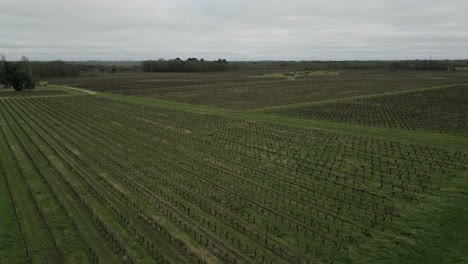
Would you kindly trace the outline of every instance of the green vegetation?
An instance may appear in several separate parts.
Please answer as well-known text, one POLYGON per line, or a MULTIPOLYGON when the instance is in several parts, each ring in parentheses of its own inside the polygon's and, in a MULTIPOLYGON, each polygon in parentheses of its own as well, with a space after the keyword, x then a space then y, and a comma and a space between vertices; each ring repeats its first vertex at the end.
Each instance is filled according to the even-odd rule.
POLYGON ((5 88, 12 88, 17 91, 27 90, 34 89, 36 85, 36 81, 32 71, 31 67, 27 58, 23 56, 20 62, 10 62, 6 61, 5 57, 2 55, 0 63, 0 84, 5 88))
POLYGON ((34 75, 38 78, 49 78, 66 77, 79 76, 81 72, 80 65, 78 65, 62 62, 64 61, 52 61, 50 62, 35 62, 31 63, 32 67, 32 71, 34 75))
POLYGON ((389 234, 378 234, 372 239, 358 246, 350 255, 347 262, 351 263, 350 259, 358 259, 363 263, 426 263, 433 264, 444 263, 451 264, 468 263, 467 251, 468 247, 468 242, 466 238, 468 231, 468 210, 465 206, 468 202, 468 175, 465 167, 465 172, 456 176, 449 186, 436 191, 431 198, 426 198, 425 206, 406 210, 405 215, 393 223, 392 230, 389 234))
POLYGON ((446 72, 439 73, 371 71, 344 71, 341 75, 311 73, 292 82, 270 76, 276 72, 239 71, 214 73, 119 73, 88 77, 53 79, 49 82, 91 88, 97 92, 71 87, 50 85, 31 92, 38 96, 11 96, 6 92, 0 92, 0 246, 0 259, 6 263, 42 262, 87 263, 222 263, 468 263, 466 237, 468 232, 467 185, 466 95, 465 74, 446 72), (303 119, 289 111, 320 108, 324 118, 303 119), (289 98, 278 98, 288 89, 289 98), (263 78, 248 77, 263 74, 263 78))

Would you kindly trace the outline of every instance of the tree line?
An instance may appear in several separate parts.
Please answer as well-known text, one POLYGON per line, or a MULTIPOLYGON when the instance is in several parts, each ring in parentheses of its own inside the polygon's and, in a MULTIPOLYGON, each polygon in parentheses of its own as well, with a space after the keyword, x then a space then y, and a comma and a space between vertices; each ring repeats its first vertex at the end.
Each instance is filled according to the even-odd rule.
POLYGON ((458 68, 463 68, 468 67, 468 60, 402 60, 398 61, 392 60, 354 61, 324 61, 314 60, 312 61, 253 61, 233 62, 242 70, 259 70, 268 69, 272 70, 277 69, 284 70, 282 69, 295 70, 301 69, 304 70, 330 70, 359 69, 376 69, 399 70, 417 70, 440 71, 454 71, 458 68))
POLYGON ((74 64, 66 63, 62 61, 58 60, 59 61, 43 62, 31 62, 32 73, 39 78, 44 79, 59 77, 70 77, 79 76, 81 72, 81 66, 74 64))
POLYGON ((229 64, 226 59, 219 59, 215 61, 207 61, 203 59, 189 58, 184 61, 179 58, 171 60, 158 59, 160 60, 150 60, 142 61, 140 67, 141 71, 146 72, 214 72, 234 70, 238 69, 238 67, 234 65, 229 64))

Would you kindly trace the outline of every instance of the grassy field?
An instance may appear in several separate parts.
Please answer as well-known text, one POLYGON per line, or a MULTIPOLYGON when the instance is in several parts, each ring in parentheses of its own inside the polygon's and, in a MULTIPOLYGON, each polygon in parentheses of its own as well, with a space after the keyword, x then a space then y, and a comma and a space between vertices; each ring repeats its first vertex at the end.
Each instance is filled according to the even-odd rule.
POLYGON ((0 258, 2 263, 262 263, 468 263, 468 210, 467 139, 457 131, 467 131, 463 117, 467 104, 465 86, 452 85, 463 83, 465 76, 451 73, 430 74, 418 72, 357 72, 335 75, 309 75, 290 80, 251 78, 252 73, 189 74, 121 74, 57 80, 53 82, 94 89, 96 93, 63 86, 48 86, 49 94, 37 90, 23 96, 5 97, 0 100, 0 258), (321 117, 296 115, 292 111, 321 108, 321 117), (279 97, 281 88, 293 90, 292 96, 282 102, 279 97), (405 112, 421 114, 402 117, 405 112), (437 120, 431 128, 427 119, 437 120), (438 115, 424 115, 428 110, 438 115), (256 92, 260 97, 249 98, 256 92))

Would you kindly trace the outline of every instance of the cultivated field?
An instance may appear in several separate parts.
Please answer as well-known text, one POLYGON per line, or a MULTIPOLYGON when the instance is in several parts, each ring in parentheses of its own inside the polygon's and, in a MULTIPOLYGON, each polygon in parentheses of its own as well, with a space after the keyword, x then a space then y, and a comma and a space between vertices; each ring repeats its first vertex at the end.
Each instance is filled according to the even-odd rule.
POLYGON ((468 136, 468 86, 462 86, 408 93, 403 93, 392 95, 358 99, 347 100, 329 103, 313 104, 312 105, 271 111, 271 113, 288 116, 351 123, 366 126, 372 126, 413 130, 421 130, 429 132, 462 135, 468 136))
POLYGON ((31 97, 44 96, 50 96, 63 95, 67 95, 67 91, 52 91, 42 90, 38 91, 27 91, 20 93, 13 91, 5 91, 7 90, 1 91, 0 89, 0 99, 12 97, 26 97, 33 96, 31 97))
POLYGON ((120 74, 70 79, 58 79, 54 81, 101 91, 94 94, 59 86, 49 86, 41 95, 40 90, 0 99, 0 263, 431 263, 461 263, 467 261, 465 232, 468 221, 466 207, 468 143, 466 139, 467 86, 453 84, 463 83, 465 76, 458 73, 383 72, 357 72, 337 74, 299 76, 294 80, 284 80, 280 77, 250 77, 263 72, 206 74, 120 74), (281 98, 285 90, 292 91, 289 97, 281 98), (179 86, 188 79, 194 83, 179 86), (221 109, 199 105, 236 109, 221 109))
POLYGON ((134 95, 173 101, 214 107, 240 110, 270 107, 364 95, 458 83, 466 83, 468 76, 462 72, 447 72, 391 71, 377 70, 373 71, 365 70, 341 71, 342 74, 316 74, 312 72, 307 76, 301 76, 289 81, 287 75, 280 79, 282 73, 259 71, 244 71, 221 73, 131 73, 115 75, 109 74, 86 77, 55 79, 51 81, 56 84, 62 84, 90 89, 127 95, 134 95))

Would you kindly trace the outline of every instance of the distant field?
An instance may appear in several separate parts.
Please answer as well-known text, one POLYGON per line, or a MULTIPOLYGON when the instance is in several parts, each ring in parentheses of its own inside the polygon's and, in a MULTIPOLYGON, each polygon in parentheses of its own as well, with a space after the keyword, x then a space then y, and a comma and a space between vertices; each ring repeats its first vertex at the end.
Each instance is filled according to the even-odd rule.
POLYGON ((461 86, 442 89, 430 90, 419 92, 406 93, 362 99, 346 100, 332 103, 318 104, 281 110, 274 110, 269 113, 288 116, 357 124, 367 126, 372 126, 413 130, 423 130, 429 132, 463 135, 468 136, 468 86, 461 86))
POLYGON ((450 182, 452 176, 462 170, 467 154, 429 145, 407 144, 359 135, 343 134, 312 129, 302 129, 213 115, 191 113, 100 98, 95 95, 31 98, 0 100, 0 162, 2 230, 8 230, 8 237, 1 233, 0 256, 5 262, 89 262, 116 263, 128 262, 211 263, 263 263, 330 262, 339 257, 346 258, 354 247, 378 234, 393 235, 393 222, 397 222, 402 211, 425 206, 424 201, 433 197, 433 193, 450 182))
POLYGON ((241 110, 271 107, 347 97, 413 89, 448 84, 467 82, 468 78, 464 73, 454 72, 384 71, 345 71, 340 75, 329 74, 325 75, 317 74, 297 77, 294 81, 273 77, 278 72, 252 71, 246 71, 219 73, 152 73, 110 74, 98 76, 57 79, 52 79, 51 83, 67 85, 127 95, 133 95, 214 107, 241 110), (254 78, 250 76, 262 74, 271 77, 254 78))

